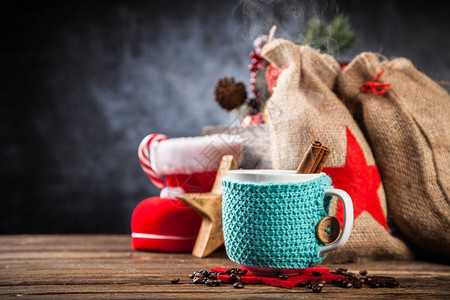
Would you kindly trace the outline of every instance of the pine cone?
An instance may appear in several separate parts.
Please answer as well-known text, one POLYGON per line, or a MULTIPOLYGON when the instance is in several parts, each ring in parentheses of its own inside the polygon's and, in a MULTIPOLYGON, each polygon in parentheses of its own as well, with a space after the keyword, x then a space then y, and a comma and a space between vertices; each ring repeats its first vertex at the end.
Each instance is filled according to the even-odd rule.
POLYGON ((237 107, 241 106, 247 98, 247 94, 245 86, 242 82, 236 83, 233 77, 229 78, 225 76, 216 83, 214 92, 216 101, 218 102, 221 107, 227 110, 232 110, 237 107))

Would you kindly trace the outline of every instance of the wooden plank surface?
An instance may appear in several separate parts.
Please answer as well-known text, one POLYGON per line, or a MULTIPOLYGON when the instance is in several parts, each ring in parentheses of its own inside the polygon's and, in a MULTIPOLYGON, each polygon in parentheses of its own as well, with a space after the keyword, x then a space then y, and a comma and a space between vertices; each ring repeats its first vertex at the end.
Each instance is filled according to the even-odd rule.
POLYGON ((202 285, 193 285, 187 275, 196 270, 208 269, 212 267, 234 267, 238 265, 230 261, 223 250, 219 250, 210 257, 201 259, 188 254, 158 253, 132 251, 129 236, 81 235, 50 235, 42 236, 27 235, 23 236, 0 236, 0 298, 19 296, 23 298, 123 298, 200 298, 305 298, 309 299, 336 298, 359 298, 370 297, 384 299, 393 297, 416 299, 429 298, 450 299, 450 266, 423 262, 370 262, 358 264, 323 265, 332 269, 339 267, 348 267, 349 271, 357 272, 366 268, 370 275, 384 275, 396 277, 400 283, 400 288, 386 288, 373 289, 365 286, 361 289, 344 289, 326 285, 321 294, 315 294, 305 288, 286 289, 277 287, 261 285, 246 285, 244 289, 235 289, 230 285, 223 285, 219 287, 209 287, 202 285), (181 277, 180 284, 171 284, 170 279, 181 277))

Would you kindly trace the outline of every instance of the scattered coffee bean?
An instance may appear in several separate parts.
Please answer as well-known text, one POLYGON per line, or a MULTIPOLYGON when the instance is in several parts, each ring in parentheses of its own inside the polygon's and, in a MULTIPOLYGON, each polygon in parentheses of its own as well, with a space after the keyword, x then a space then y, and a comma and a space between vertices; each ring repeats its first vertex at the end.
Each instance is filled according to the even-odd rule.
POLYGON ((316 283, 314 284, 315 286, 324 287, 324 284, 322 283, 316 283))
POLYGON ((237 273, 242 276, 246 275, 248 271, 244 269, 245 270, 241 270, 237 273))
POLYGON ((242 280, 241 276, 236 273, 232 273, 230 277, 231 283, 242 282, 242 280))
POLYGON ((322 287, 326 284, 326 280, 322 279, 320 279, 316 281, 315 284, 322 287))
POLYGON ((177 284, 180 280, 180 278, 174 278, 176 279, 172 279, 171 282, 173 284, 177 284))
POLYGON ((342 285, 342 287, 346 288, 350 288, 353 287, 353 283, 350 281, 344 281, 342 285))
POLYGON ((304 281, 299 283, 295 286, 298 287, 304 287, 308 284, 304 281))
POLYGON ((203 278, 194 278, 193 281, 194 284, 201 284, 205 283, 205 279, 203 278))
POLYGON ((217 275, 218 277, 217 273, 213 272, 211 272, 208 277, 208 279, 217 280, 217 275))
POLYGON ((337 268, 335 271, 336 274, 340 275, 344 275, 347 271, 347 269, 343 268, 337 268))
POLYGON ((317 285, 313 285, 312 288, 312 292, 316 293, 320 293, 322 290, 322 286, 317 285))
MULTIPOLYGON (((368 274, 367 270, 359 271, 359 274, 367 277, 360 277, 359 279, 355 273, 349 272, 344 268, 338 268, 333 272, 329 272, 329 274, 344 275, 345 279, 344 280, 340 279, 332 280, 332 284, 338 287, 345 288, 362 288, 363 284, 365 284, 371 288, 379 288, 383 287, 392 288, 399 286, 398 281, 393 277, 373 275, 374 276, 365 276, 368 274)), ((235 288, 242 288, 245 286, 242 282, 242 276, 247 275, 247 270, 236 268, 229 268, 225 272, 205 271, 207 270, 196 271, 188 275, 194 284, 204 284, 207 286, 219 286, 222 284, 222 280, 217 280, 218 275, 230 275, 230 281, 235 288)), ((320 293, 327 282, 323 279, 317 279, 316 281, 310 280, 301 282, 296 285, 298 287, 307 287, 316 293, 320 293)), ((281 272, 278 272, 274 275, 282 280, 290 279, 288 275, 285 275, 281 272)), ((313 276, 319 276, 323 275, 322 272, 312 271, 313 276)), ((173 284, 179 283, 180 278, 176 278, 171 280, 173 284)))
POLYGON ((233 270, 234 269, 227 269, 225 272, 226 275, 231 275, 231 274, 233 270))
POLYGON ((332 280, 332 284, 336 286, 338 286, 342 285, 343 280, 341 279, 335 279, 337 280, 332 280))
POLYGON ((368 276, 370 277, 366 277, 366 284, 367 284, 371 287, 387 287, 391 288, 396 287, 400 284, 396 281, 396 279, 392 277, 378 276, 368 276))

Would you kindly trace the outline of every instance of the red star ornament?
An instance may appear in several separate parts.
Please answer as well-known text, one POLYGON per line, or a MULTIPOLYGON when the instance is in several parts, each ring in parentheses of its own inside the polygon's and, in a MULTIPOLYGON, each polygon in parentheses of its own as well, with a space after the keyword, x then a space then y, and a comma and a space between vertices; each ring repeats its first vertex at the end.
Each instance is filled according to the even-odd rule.
MULTIPOLYGON (((377 192, 381 183, 381 179, 376 165, 367 165, 363 151, 358 142, 347 126, 347 154, 345 166, 341 167, 324 167, 323 172, 330 176, 334 187, 340 189, 344 190, 352 197, 354 212, 354 220, 365 210, 369 212, 374 218, 380 224, 388 231, 389 231, 385 215, 382 209, 379 197, 377 192)), ((340 222, 342 228, 343 220, 343 207, 339 201, 336 217, 340 222)))

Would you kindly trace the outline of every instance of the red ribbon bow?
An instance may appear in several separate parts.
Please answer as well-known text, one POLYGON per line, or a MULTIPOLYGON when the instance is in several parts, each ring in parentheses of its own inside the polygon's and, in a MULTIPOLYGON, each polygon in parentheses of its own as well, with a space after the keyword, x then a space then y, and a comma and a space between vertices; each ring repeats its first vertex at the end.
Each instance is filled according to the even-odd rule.
POLYGON ((369 93, 372 92, 376 95, 380 95, 385 93, 386 91, 386 87, 390 87, 392 85, 388 83, 380 83, 376 82, 381 76, 384 72, 385 71, 382 71, 378 73, 378 74, 373 80, 365 83, 361 86, 361 91, 365 93, 369 93))

